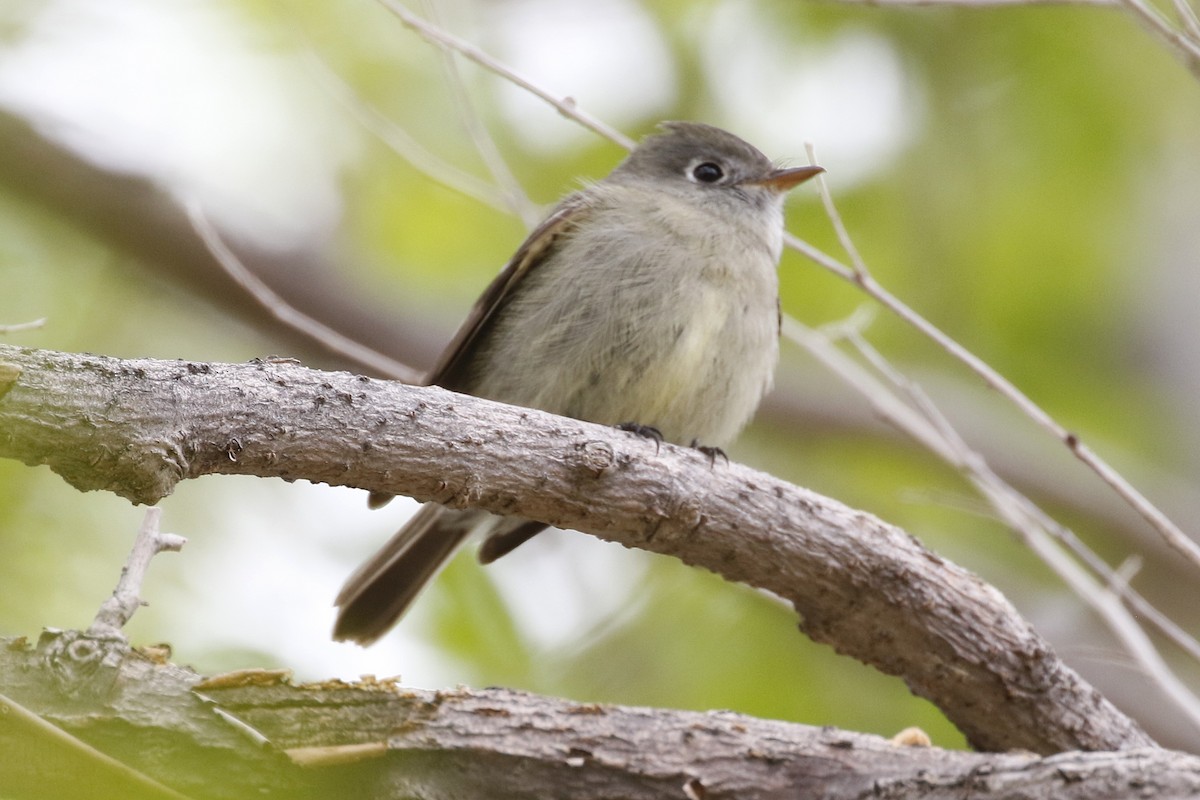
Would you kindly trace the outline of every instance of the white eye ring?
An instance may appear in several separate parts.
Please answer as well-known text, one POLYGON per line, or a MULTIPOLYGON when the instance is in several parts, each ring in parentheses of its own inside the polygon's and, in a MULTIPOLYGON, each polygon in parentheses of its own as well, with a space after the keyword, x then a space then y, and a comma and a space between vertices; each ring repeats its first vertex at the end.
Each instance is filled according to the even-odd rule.
POLYGON ((704 160, 699 163, 689 166, 687 173, 689 179, 694 182, 702 184, 715 184, 724 179, 726 174, 724 169, 716 162, 709 160, 704 160))

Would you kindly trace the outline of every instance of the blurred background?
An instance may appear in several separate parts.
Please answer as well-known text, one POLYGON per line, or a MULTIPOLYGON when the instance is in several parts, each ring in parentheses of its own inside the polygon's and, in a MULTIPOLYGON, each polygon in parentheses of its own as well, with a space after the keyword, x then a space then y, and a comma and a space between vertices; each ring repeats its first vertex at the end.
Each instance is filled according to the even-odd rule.
MULTIPOLYGON (((856 244, 883 284, 1007 376, 1113 463, 1186 529, 1198 518, 1200 334, 1200 98, 1195 77, 1124 12, 1102 7, 884 8, 834 2, 447 0, 411 8, 633 137, 664 119, 696 119, 729 128, 785 163, 803 163, 811 141, 856 244)), ((253 270, 299 309, 399 360, 424 370, 544 207, 618 163, 624 151, 474 64, 448 62, 376 1, 10 0, 0 8, 0 326, 45 317, 44 327, 3 336, 5 343, 121 356, 236 361, 277 353, 316 367, 362 370, 274 321, 211 261, 178 205, 196 202, 253 270)), ((962 746, 958 732, 902 684, 801 637, 793 612, 772 598, 677 563, 570 532, 548 532, 486 570, 462 552, 394 633, 369 650, 329 641, 333 596, 348 573, 394 531, 415 506, 406 499, 369 513, 363 492, 247 478, 212 477, 184 483, 164 503, 164 529, 189 537, 185 550, 156 559, 129 632, 135 643, 171 642, 175 660, 207 673, 242 667, 289 667, 302 679, 398 674, 411 686, 500 685, 585 700, 739 712, 887 734, 919 724, 942 746, 962 746)), ((998 586, 1077 669, 1167 745, 1200 751, 1200 735, 1147 680, 1079 600, 1029 554, 956 473, 872 416, 868 403, 796 347, 785 345, 775 392, 729 456, 883 517, 998 586)), ((993 466, 1116 565, 1141 558, 1133 583, 1192 633, 1200 622, 1200 580, 1068 454, 917 333, 880 311, 864 335, 933 397, 993 466)), ((0 460, 0 636, 37 635, 42 626, 85 627, 115 582, 143 511, 112 495, 78 493, 47 470, 0 460)), ((784 310, 812 326, 836 323, 872 303, 857 290, 793 252, 781 264, 784 310)), ((831 226, 810 186, 789 203, 790 231, 841 257, 831 226)), ((1164 655, 1196 687, 1200 671, 1168 648, 1164 655)))

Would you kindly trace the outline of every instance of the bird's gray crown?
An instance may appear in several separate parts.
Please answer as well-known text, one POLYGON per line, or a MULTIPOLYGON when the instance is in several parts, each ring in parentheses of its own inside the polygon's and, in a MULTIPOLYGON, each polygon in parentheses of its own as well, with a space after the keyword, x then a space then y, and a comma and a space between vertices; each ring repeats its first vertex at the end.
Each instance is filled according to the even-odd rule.
POLYGON ((762 152, 732 133, 703 123, 673 121, 660 124, 661 132, 645 138, 613 173, 613 178, 640 177, 676 178, 687 181, 688 171, 700 163, 709 162, 716 164, 727 173, 727 179, 720 182, 726 185, 748 179, 761 178, 773 170, 773 164, 762 152))

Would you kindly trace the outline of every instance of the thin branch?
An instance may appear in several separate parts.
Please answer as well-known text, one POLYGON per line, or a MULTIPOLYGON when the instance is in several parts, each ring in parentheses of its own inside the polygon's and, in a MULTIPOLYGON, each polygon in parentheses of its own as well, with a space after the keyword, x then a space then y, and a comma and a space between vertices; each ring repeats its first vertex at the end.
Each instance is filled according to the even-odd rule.
POLYGON ((1027 537, 1026 541, 1045 563, 1049 564, 1071 589, 1080 596, 1098 613, 1125 648, 1137 661, 1147 675, 1162 689, 1175 705, 1196 728, 1200 729, 1200 701, 1169 667, 1145 632, 1122 604, 1118 586, 1106 587, 1099 585, 1073 561, 1040 529, 1033 528, 1034 535, 1027 537))
POLYGON ((292 306, 241 263, 237 256, 227 246, 196 201, 190 200, 183 203, 189 220, 215 260, 237 284, 282 323, 302 333, 329 350, 381 375, 407 383, 422 383, 424 374, 337 332, 292 306))
MULTIPOLYGON (((847 273, 842 276, 856 281, 869 274, 867 265, 853 241, 834 203, 824 172, 817 174, 818 194, 841 247, 848 256, 852 264, 847 273)), ((814 143, 805 141, 805 148, 810 164, 815 165, 817 156, 814 143)))
POLYGON ((1193 10, 1186 5, 1186 0, 1173 0, 1173 4, 1187 32, 1180 32, 1155 9, 1140 0, 841 0, 841 2, 854 5, 883 6, 948 6, 968 8, 989 8, 1001 6, 1070 5, 1100 7, 1116 7, 1123 6, 1130 11, 1141 25, 1165 44, 1195 76, 1200 77, 1200 25, 1193 10))
MULTIPOLYGON (((1045 563, 1106 623, 1143 670, 1200 730, 1200 702, 1167 665, 1120 599, 1146 607, 1150 605, 1129 587, 1126 580, 1108 566, 1067 529, 1055 522, 1031 501, 992 471, 982 456, 970 448, 923 390, 894 369, 852 326, 842 326, 846 337, 878 371, 909 398, 907 404, 863 371, 822 336, 793 319, 785 318, 785 336, 802 346, 871 401, 877 413, 961 471, 1013 531, 1045 563), (1083 572, 1052 539, 1069 548, 1106 581, 1107 587, 1083 572)), ((1199 646, 1193 638, 1184 634, 1178 644, 1193 653, 1199 646)), ((1155 608, 1154 621, 1165 619, 1155 608)), ((1173 624, 1165 633, 1180 632, 1173 624)))
POLYGON ((1200 43, 1174 28, 1170 22, 1156 9, 1140 0, 1120 0, 1121 4, 1127 8, 1142 25, 1146 29, 1163 41, 1173 53, 1183 61, 1185 65, 1196 77, 1200 78, 1200 43))
MULTIPOLYGON (((921 420, 881 385, 856 372, 834 347, 822 345, 805 327, 793 320, 786 320, 786 333, 869 398, 881 415, 967 475, 1033 551, 1038 555, 1102 617, 1153 679, 1183 708, 1195 724, 1200 724, 1200 703, 1167 667, 1132 617, 1121 607, 1114 608, 1110 598, 1113 591, 1195 659, 1200 659, 1200 643, 1118 578, 1111 568, 1076 536, 997 476, 954 430, 923 392, 889 366, 884 359, 859 336, 855 325, 846 336, 895 385, 905 389, 925 418, 921 420), (1108 591, 1077 571, 1045 537, 1054 536, 1109 585, 1108 591), (892 397, 890 402, 881 401, 881 397, 892 397)), ((871 281, 870 273, 843 223, 823 177, 819 175, 819 192, 836 233, 854 266, 837 265, 836 273, 856 283, 871 281)), ((817 158, 811 144, 806 148, 810 159, 817 158)))
POLYGON ((1186 30, 1186 34, 1193 42, 1200 42, 1200 18, 1187 0, 1173 0, 1173 6, 1183 25, 1186 30))
POLYGON ((839 2, 852 5, 917 7, 924 6, 950 6, 972 8, 990 8, 1004 6, 1078 5, 1083 6, 1110 7, 1118 5, 1122 0, 839 0, 839 2))
POLYGON ((455 51, 497 75, 511 82, 551 105, 562 115, 578 122, 599 135, 628 150, 634 147, 634 141, 595 117, 580 109, 571 97, 559 98, 544 90, 480 49, 458 38, 412 13, 396 0, 379 0, 380 3, 400 19, 401 23, 438 47, 455 51))
MULTIPOLYGON (((1006 398, 1039 426, 1063 444, 1145 519, 1171 547, 1195 567, 1200 568, 1200 546, 1104 460, 1007 379, 877 282, 861 260, 853 267, 848 266, 796 237, 790 235, 785 237, 785 243, 836 275, 857 285, 867 294, 969 368, 991 388, 1006 398)), ((832 212, 831 221, 839 218, 824 176, 817 176, 818 189, 826 206, 832 212)))
POLYGON ((500 211, 512 212, 512 205, 505 194, 486 182, 440 158, 425 148, 406 131, 358 95, 311 49, 306 54, 309 67, 326 90, 347 109, 364 128, 379 139, 393 152, 414 168, 441 185, 500 211))
POLYGON ((141 598, 141 587, 151 561, 158 553, 166 551, 178 552, 186 543, 186 538, 175 534, 158 532, 162 509, 155 506, 147 509, 141 526, 117 584, 111 596, 101 606, 86 634, 91 637, 120 636, 124 626, 144 603, 141 598))
MULTIPOLYGON (((528 196, 508 165, 476 111, 458 66, 456 52, 446 48, 438 48, 443 57, 442 62, 453 98, 463 124, 477 151, 507 200, 508 210, 520 218, 529 230, 533 229, 539 222, 543 212, 528 196)), ((427 1, 423 3, 427 16, 437 23, 437 9, 427 1)))
POLYGON ((0 325, 0 335, 15 333, 41 328, 46 324, 47 318, 44 317, 27 322, 8 325, 0 325))
MULTIPOLYGON (((831 329, 827 326, 824 335, 785 315, 782 332, 786 338, 804 349, 871 403, 876 414, 955 468, 965 471, 974 457, 984 464, 982 457, 971 455, 965 444, 958 448, 951 443, 959 437, 946 423, 950 437, 944 436, 928 418, 901 401, 874 376, 835 347, 830 340, 830 335, 850 337, 841 326, 831 329)), ((1043 513, 1030 500, 1024 507, 1026 513, 1034 517, 1038 526, 1049 532, 1087 565, 1089 569, 1123 598, 1135 613, 1145 618, 1189 655, 1200 661, 1200 643, 1124 582, 1111 567, 1067 528, 1043 513)), ((989 470, 993 480, 1009 488, 1015 496, 1024 496, 989 470)), ((989 501, 998 498, 1000 493, 993 495, 990 489, 983 494, 989 501)))

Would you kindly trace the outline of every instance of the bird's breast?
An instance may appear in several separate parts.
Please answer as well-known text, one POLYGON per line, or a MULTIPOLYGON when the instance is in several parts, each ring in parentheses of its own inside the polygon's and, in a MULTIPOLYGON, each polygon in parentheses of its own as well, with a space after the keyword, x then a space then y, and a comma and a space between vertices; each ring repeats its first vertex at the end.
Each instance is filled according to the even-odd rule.
POLYGON ((668 441, 722 446, 730 442, 753 412, 770 384, 778 352, 777 245, 763 225, 753 228, 702 213, 698 215, 656 198, 653 204, 630 203, 596 212, 610 217, 581 224, 526 280, 493 325, 477 362, 474 394, 605 424, 636 423, 657 427, 668 441))

